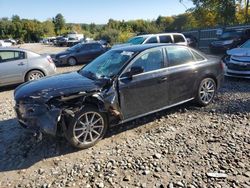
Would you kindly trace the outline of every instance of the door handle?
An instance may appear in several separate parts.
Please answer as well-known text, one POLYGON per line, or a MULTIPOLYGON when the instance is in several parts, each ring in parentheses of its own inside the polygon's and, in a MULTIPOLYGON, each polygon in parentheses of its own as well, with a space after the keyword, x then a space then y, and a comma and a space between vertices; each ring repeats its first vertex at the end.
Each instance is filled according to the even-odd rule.
POLYGON ((19 66, 23 66, 24 64, 25 63, 21 62, 17 65, 19 66))
POLYGON ((161 83, 167 81, 168 77, 163 77, 159 79, 158 82, 159 83, 161 83))

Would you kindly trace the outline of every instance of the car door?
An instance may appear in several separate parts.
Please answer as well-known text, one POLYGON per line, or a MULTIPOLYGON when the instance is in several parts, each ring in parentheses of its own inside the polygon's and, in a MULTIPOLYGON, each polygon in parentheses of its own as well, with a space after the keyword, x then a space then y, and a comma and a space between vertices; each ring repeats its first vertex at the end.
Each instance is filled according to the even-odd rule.
POLYGON ((100 45, 96 44, 92 44, 91 43, 87 44, 83 44, 81 48, 79 50, 77 54, 77 56, 79 60, 79 62, 86 62, 90 61, 94 59, 98 56, 103 53, 103 48, 100 48, 100 45))
POLYGON ((121 109, 122 109, 123 118, 126 119, 132 118, 140 115, 148 113, 161 108, 164 106, 168 105, 168 97, 167 72, 165 68, 163 49, 161 48, 157 48, 146 51, 138 55, 130 64, 125 70, 125 72, 119 79, 118 85, 119 91, 121 109), (145 72, 132 76, 134 77, 130 78, 123 76, 130 71, 132 67, 138 67, 138 66, 143 68, 145 72))
POLYGON ((81 63, 83 62, 87 62, 89 58, 88 55, 88 51, 91 49, 89 49, 87 44, 83 44, 77 49, 76 50, 74 56, 75 58, 76 56, 77 61, 81 63))
POLYGON ((92 60, 99 56, 100 55, 104 52, 104 48, 99 44, 95 43, 97 44, 91 44, 90 49, 90 53, 89 51, 90 55, 90 60, 92 60))
POLYGON ((0 52, 0 85, 7 85, 12 84, 19 83, 24 81, 24 75, 27 69, 27 61, 25 53, 20 51, 8 50, 3 50, 1 51, 0 52))
POLYGON ((166 47, 168 63, 168 68, 169 76, 168 74, 169 92, 169 100, 171 104, 175 104, 185 100, 187 100, 193 97, 194 89, 198 74, 198 69, 193 55, 189 49, 185 47, 181 46, 170 46, 166 47))

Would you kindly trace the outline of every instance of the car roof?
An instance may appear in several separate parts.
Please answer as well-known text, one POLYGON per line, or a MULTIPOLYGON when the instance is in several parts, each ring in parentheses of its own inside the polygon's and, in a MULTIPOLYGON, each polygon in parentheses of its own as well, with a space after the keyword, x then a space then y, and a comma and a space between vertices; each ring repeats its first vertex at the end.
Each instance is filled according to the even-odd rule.
POLYGON ((0 50, 3 51, 7 51, 11 50, 20 51, 30 52, 30 50, 28 50, 16 47, 0 47, 0 50))
POLYGON ((119 47, 114 49, 110 49, 113 51, 126 51, 137 52, 141 52, 148 49, 157 47, 166 46, 183 46, 181 45, 171 44, 155 43, 153 44, 147 44, 131 45, 123 47, 119 47))
POLYGON ((158 33, 156 34, 147 34, 135 36, 136 37, 147 37, 156 36, 169 35, 184 35, 181 33, 158 33))

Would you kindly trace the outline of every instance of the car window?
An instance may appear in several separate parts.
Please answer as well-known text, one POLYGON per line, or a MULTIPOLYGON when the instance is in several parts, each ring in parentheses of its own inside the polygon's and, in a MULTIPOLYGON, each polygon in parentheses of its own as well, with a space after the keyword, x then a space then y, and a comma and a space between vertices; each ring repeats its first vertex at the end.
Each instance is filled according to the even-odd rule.
POLYGON ((190 62, 192 62, 194 60, 193 56, 189 50, 190 49, 188 49, 184 47, 170 46, 165 49, 167 49, 167 53, 168 57, 169 66, 174 66, 184 64, 190 62))
POLYGON ((12 61, 16 60, 25 59, 25 54, 24 52, 12 51, 0 51, 0 62, 5 62, 12 61))
POLYGON ((192 51, 192 52, 196 60, 197 61, 201 61, 205 60, 205 58, 197 52, 193 50, 192 51))
POLYGON ((158 50, 151 51, 142 55, 135 61, 131 67, 139 66, 143 68, 145 73, 146 72, 147 72, 159 69, 163 67, 164 61, 162 51, 161 49, 156 49, 158 50))
POLYGON ((181 35, 173 35, 174 39, 175 44, 176 43, 185 42, 185 40, 183 36, 181 35))
POLYGON ((146 43, 146 44, 153 43, 158 43, 157 38, 155 37, 151 37, 146 43))
POLYGON ((231 31, 229 32, 224 32, 220 37, 220 39, 224 40, 231 39, 237 37, 241 36, 239 35, 241 34, 236 31, 231 31))
POLYGON ((92 44, 90 48, 90 49, 97 50, 101 50, 102 49, 101 45, 97 44, 92 44))
POLYGON ((160 41, 160 43, 173 43, 172 39, 170 35, 161 35, 160 37, 159 35, 160 41))
POLYGON ((125 43, 127 43, 135 45, 137 44, 141 44, 145 41, 145 37, 134 37, 130 39, 125 43))

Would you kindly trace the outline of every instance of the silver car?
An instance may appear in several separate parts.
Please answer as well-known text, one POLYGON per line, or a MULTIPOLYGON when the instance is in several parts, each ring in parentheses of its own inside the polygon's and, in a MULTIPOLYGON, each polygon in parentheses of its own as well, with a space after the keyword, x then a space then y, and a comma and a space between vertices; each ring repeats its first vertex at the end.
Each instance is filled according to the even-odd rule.
POLYGON ((45 76, 52 75, 56 73, 56 67, 53 61, 50 56, 42 56, 33 52, 24 49, 16 48, 0 48, 0 87, 3 86, 20 83, 24 82, 38 79, 45 76))
POLYGON ((232 77, 246 78, 250 79, 250 39, 240 46, 240 47, 232 49, 227 51, 227 55, 223 57, 224 67, 225 72, 225 76, 232 77))

